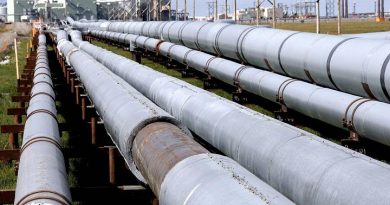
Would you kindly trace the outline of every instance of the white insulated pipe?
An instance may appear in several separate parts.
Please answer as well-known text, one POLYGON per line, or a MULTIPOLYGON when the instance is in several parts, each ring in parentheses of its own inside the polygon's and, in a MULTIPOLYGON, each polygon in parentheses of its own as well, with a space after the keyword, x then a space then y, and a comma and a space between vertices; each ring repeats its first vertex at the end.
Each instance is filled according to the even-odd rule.
POLYGON ((37 59, 34 71, 33 84, 27 114, 23 136, 17 181, 14 205, 21 205, 45 204, 58 205, 72 205, 72 200, 67 181, 67 175, 63 155, 61 151, 60 138, 57 119, 57 114, 55 100, 54 86, 52 81, 47 52, 46 42, 46 38, 44 34, 40 34, 38 38, 37 59))
POLYGON ((306 205, 318 204, 323 205, 333 204, 340 205, 387 204, 390 200, 390 170, 390 166, 361 154, 348 149, 314 135, 261 114, 182 81, 157 72, 152 69, 76 38, 72 38, 75 45, 92 56, 162 108, 170 113, 187 126, 193 132, 228 156, 234 159, 250 171, 296 203, 306 205))
POLYGON ((352 94, 375 99, 385 102, 390 102, 390 75, 389 68, 390 54, 390 41, 364 38, 309 33, 249 26, 220 23, 170 21, 172 22, 105 22, 100 26, 96 23, 73 22, 72 25, 77 28, 90 29, 96 29, 142 35, 160 39, 210 53, 229 58, 274 72, 352 94), (153 29, 145 32, 143 28, 148 28, 149 24, 154 24, 153 29))
MULTIPOLYGON (((359 135, 383 144, 390 146, 390 128, 387 123, 390 122, 390 106, 389 104, 352 95, 331 89, 322 87, 267 71, 257 69, 253 67, 243 65, 232 61, 217 57, 179 45, 157 39, 133 35, 135 36, 129 36, 137 47, 162 55, 203 73, 207 74, 228 84, 242 89, 276 103, 282 104, 298 112, 336 127, 349 130, 359 135)), ((122 42, 125 40, 117 39, 109 39, 113 32, 92 30, 91 35, 100 38, 118 42, 122 42)))
MULTIPOLYGON (((156 184, 156 177, 161 170, 155 170, 139 171, 140 167, 136 166, 134 153, 137 153, 133 149, 140 150, 153 140, 143 141, 139 144, 135 142, 139 135, 147 135, 154 132, 147 126, 162 122, 169 123, 179 128, 190 138, 191 134, 183 124, 154 104, 131 86, 93 58, 99 56, 99 53, 91 53, 92 57, 80 49, 84 42, 78 40, 80 33, 73 33, 72 40, 81 44, 76 47, 70 42, 65 40, 57 39, 59 43, 57 47, 76 72, 101 118, 107 131, 131 170, 137 178, 151 185, 156 184), (151 177, 146 177, 142 173, 152 173, 151 177)), ((265 205, 269 204, 284 205, 292 205, 292 202, 255 176, 232 159, 217 154, 201 153, 184 158, 169 169, 160 185, 161 189, 151 187, 159 199, 159 203, 165 205, 187 204, 196 205, 203 205, 226 204, 230 205, 241 204, 265 205)), ((176 142, 167 153, 173 152, 181 154, 187 149, 180 147, 182 141, 193 141, 192 139, 182 139, 181 142, 176 142)), ((161 162, 162 156, 158 156, 158 160, 152 160, 151 163, 158 164, 168 164, 172 162, 161 162)), ((167 139, 173 139, 164 132, 156 132, 167 139)), ((146 163, 147 156, 143 156, 145 160, 140 163, 146 163)), ((165 146, 170 143, 166 140, 164 145, 158 146, 165 146)), ((201 146, 195 142, 191 145, 201 146)))

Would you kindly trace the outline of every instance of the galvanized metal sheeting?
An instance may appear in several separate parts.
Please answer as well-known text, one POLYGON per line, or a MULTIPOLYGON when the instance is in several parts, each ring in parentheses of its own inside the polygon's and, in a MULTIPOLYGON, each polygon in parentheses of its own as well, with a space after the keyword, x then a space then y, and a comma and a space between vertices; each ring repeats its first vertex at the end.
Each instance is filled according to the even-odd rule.
MULTIPOLYGON (((198 160, 189 160, 207 151, 189 137, 190 133, 182 124, 146 98, 136 90, 91 57, 67 41, 60 47, 62 52, 76 72, 88 93, 105 125, 108 132, 133 172, 140 179, 150 183, 152 189, 160 198, 160 204, 176 204, 184 198, 198 204, 225 204, 223 196, 229 196, 228 200, 241 200, 248 204, 294 204, 269 186, 251 174, 234 161, 230 160, 230 171, 222 164, 215 163, 212 170, 207 163, 203 163, 198 160), (197 178, 202 181, 207 181, 210 176, 215 176, 213 183, 213 189, 206 187, 195 189, 194 184, 186 183, 177 184, 177 181, 171 179, 166 181, 164 176, 181 175, 189 175, 196 172, 204 174, 197 178), (261 197, 255 194, 253 190, 247 187, 256 187, 256 193, 260 193, 261 197), (171 195, 172 190, 177 191, 181 195, 171 195), (246 179, 245 184, 235 178, 246 179), (203 201, 201 197, 215 200, 203 201), (180 166, 184 160, 187 166, 183 167, 180 166), (183 192, 190 189, 194 190, 191 192, 183 192), (159 191, 162 183, 164 187, 159 191), (192 166, 197 169, 193 169, 188 166, 192 166)), ((79 40, 80 34, 72 31, 71 36, 75 43, 80 49, 89 48, 94 49, 89 44, 79 40)), ((96 50, 100 52, 91 52, 92 56, 99 58, 109 57, 100 54, 108 54, 102 50, 96 50)), ((127 66, 118 62, 105 64, 113 66, 117 63, 127 66)), ((216 158, 223 158, 217 154, 216 158)), ((137 68, 132 66, 130 70, 137 68)))
POLYGON ((180 120, 195 133, 230 157, 234 159, 253 173, 298 204, 355 204, 387 204, 390 200, 388 193, 390 189, 390 166, 345 148, 306 132, 263 115, 179 80, 157 72, 147 67, 138 64, 130 60, 107 51, 103 51, 95 46, 83 44, 79 48, 88 53, 94 53, 94 49, 104 53, 96 59, 106 66, 154 102, 180 120))
MULTIPOLYGON (((123 32, 139 35, 147 35, 151 37, 161 37, 161 39, 218 55, 230 58, 268 70, 328 87, 364 97, 369 97, 385 102, 390 102, 390 86, 389 82, 390 76, 388 70, 390 58, 390 42, 386 40, 377 40, 347 36, 339 36, 271 29, 262 27, 258 28, 249 26, 220 23, 209 23, 205 22, 197 23, 179 21, 169 22, 152 23, 157 29, 152 32, 142 32, 144 28, 148 28, 152 22, 133 22, 127 30, 123 28, 123 32)), ((106 27, 102 27, 97 23, 83 23, 79 22, 74 25, 79 28, 98 29, 110 31, 115 31, 106 27)), ((110 22, 117 27, 124 27, 125 22, 110 22)))
POLYGON ((60 137, 56 115, 55 94, 53 90, 46 45, 46 38, 44 34, 40 34, 38 38, 39 44, 37 51, 37 61, 35 67, 31 97, 27 111, 27 117, 24 130, 19 166, 14 204, 18 205, 31 204, 49 204, 58 205, 71 204, 72 201, 67 182, 67 175, 63 155, 60 149, 60 137))

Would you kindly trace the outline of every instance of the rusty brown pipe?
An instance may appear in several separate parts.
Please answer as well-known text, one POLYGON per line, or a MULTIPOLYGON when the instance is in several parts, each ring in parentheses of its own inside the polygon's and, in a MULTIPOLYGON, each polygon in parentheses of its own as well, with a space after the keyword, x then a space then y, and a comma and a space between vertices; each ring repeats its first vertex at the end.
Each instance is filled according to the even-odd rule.
POLYGON ((210 153, 176 126, 165 122, 157 122, 148 125, 141 130, 136 136, 133 143, 132 152, 134 161, 137 167, 148 182, 150 187, 157 197, 160 192, 161 185, 167 173, 179 162, 188 157, 204 153, 210 153))

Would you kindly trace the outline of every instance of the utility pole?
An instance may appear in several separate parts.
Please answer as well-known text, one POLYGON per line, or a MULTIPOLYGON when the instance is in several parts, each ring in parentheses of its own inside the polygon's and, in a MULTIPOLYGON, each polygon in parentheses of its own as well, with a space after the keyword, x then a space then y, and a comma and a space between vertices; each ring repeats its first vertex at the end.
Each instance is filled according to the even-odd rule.
POLYGON ((176 0, 176 4, 175 5, 176 9, 175 11, 176 15, 175 13, 176 22, 178 19, 178 0, 176 0))
POLYGON ((345 0, 345 17, 348 18, 349 18, 349 9, 348 6, 349 8, 349 4, 348 0, 345 0))
POLYGON ((276 0, 273 0, 273 28, 276 28, 276 0))
POLYGON ((218 0, 215 0, 215 20, 218 20, 218 0))
POLYGON ((234 0, 234 19, 236 23, 237 21, 237 0, 234 0))
POLYGON ((317 22, 316 31, 318 35, 320 32, 320 0, 317 0, 316 2, 317 16, 317 22))
POLYGON ((228 19, 228 0, 225 0, 225 19, 228 19))
POLYGON ((385 16, 384 10, 385 12, 384 5, 384 0, 382 0, 381 5, 382 10, 381 8, 382 11, 381 14, 382 12, 382 20, 384 20, 385 16))
POLYGON ((260 8, 260 0, 257 0, 256 5, 256 23, 258 27, 259 25, 260 11, 259 12, 260 8))
POLYGON ((341 32, 341 0, 338 0, 338 33, 340 36, 341 32))
POLYGON ((172 4, 171 6, 172 0, 169 0, 169 21, 171 21, 171 14, 172 16, 171 8, 172 4))
POLYGON ((163 20, 162 19, 162 0, 160 0, 159 3, 158 9, 159 17, 159 21, 163 20))
POLYGON ((187 19, 187 0, 184 0, 184 21, 188 20, 187 19))
POLYGON ((19 82, 20 77, 19 72, 19 67, 18 52, 17 42, 16 38, 14 38, 14 42, 15 56, 15 63, 16 67, 15 65, 16 73, 16 78, 19 82))
POLYGON ((377 11, 378 9, 377 15, 377 19, 376 17, 377 20, 375 21, 380 22, 381 14, 381 0, 378 0, 378 5, 377 3, 378 8, 377 11))
POLYGON ((346 0, 341 0, 341 10, 342 12, 341 15, 343 19, 345 16, 344 2, 346 0))
POLYGON ((196 15, 196 0, 193 0, 193 21, 195 21, 196 15))

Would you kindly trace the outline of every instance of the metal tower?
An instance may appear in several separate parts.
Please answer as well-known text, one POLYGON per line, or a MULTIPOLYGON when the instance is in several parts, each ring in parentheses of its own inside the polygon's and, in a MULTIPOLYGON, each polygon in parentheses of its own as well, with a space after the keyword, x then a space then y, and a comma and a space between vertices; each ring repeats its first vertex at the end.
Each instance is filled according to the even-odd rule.
POLYGON ((327 18, 335 16, 335 1, 333 0, 326 0, 326 16, 327 18))

